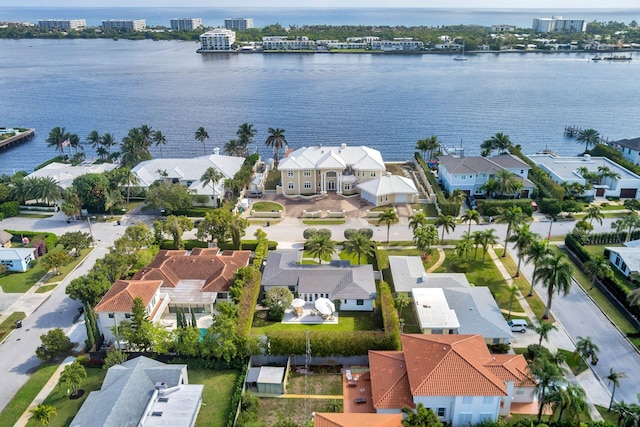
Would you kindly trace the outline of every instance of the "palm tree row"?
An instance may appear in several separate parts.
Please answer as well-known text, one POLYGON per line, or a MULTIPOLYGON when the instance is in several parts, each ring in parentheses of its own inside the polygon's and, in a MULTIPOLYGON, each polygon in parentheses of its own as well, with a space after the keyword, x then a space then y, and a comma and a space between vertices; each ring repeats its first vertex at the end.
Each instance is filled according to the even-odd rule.
POLYGON ((132 168, 143 161, 151 159, 152 157, 149 150, 153 142, 155 132, 147 125, 143 125, 139 127, 130 129, 129 133, 122 139, 120 156, 122 165, 132 168))
POLYGON ((484 157, 490 156, 492 152, 497 150, 499 155, 500 154, 508 153, 510 148, 514 146, 509 137, 509 136, 501 132, 498 132, 490 138, 484 141, 481 145, 481 155, 484 157))
POLYGON ((87 144, 91 146, 95 149, 99 159, 104 161, 105 160, 114 160, 114 157, 117 157, 115 152, 112 156, 111 151, 112 147, 116 145, 117 141, 115 137, 110 133, 106 133, 101 136, 96 130, 91 131, 86 140, 87 144))
POLYGON ((441 145, 441 143, 435 135, 419 140, 416 143, 415 149, 420 151, 423 159, 428 160, 432 158, 434 153, 438 150, 441 145))
POLYGON ((28 200, 33 200, 50 205, 54 204, 58 200, 62 197, 62 190, 55 179, 51 177, 31 177, 25 178, 17 179, 10 184, 10 192, 12 199, 17 200, 20 204, 24 204, 28 200))

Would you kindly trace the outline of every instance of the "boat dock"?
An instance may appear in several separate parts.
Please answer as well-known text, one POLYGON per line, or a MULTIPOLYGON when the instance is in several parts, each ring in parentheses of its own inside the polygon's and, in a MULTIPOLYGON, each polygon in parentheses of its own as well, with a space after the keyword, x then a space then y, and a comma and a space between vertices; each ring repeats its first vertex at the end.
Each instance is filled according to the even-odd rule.
POLYGON ((35 129, 4 129, 0 128, 0 138, 3 134, 12 133, 16 134, 6 139, 0 140, 0 151, 2 151, 26 141, 34 137, 35 133, 35 129))
MULTIPOLYGON (((572 137, 578 137, 578 136, 583 129, 579 127, 575 126, 565 126, 564 133, 565 136, 572 137)), ((607 138, 600 136, 599 139, 599 143, 609 145, 611 141, 607 138)))

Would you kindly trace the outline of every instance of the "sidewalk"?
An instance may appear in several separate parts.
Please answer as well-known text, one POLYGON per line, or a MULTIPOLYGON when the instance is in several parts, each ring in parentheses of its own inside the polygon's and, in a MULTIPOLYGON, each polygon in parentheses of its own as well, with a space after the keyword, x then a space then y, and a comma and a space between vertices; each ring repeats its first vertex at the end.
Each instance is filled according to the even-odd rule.
MULTIPOLYGON (((573 375, 569 367, 565 364, 565 376, 568 382, 578 384, 585 390, 591 418, 595 421, 599 421, 604 420, 594 405, 608 406, 610 397, 610 393, 594 373, 589 364, 586 370, 580 373, 577 377, 573 375)), ((575 344, 572 340, 569 335, 559 322, 554 322, 558 329, 550 332, 548 340, 542 344, 554 353, 559 349, 571 351, 575 351, 575 344)), ((537 344, 539 340, 539 336, 532 331, 527 331, 520 337, 516 337, 513 342, 513 346, 518 348, 525 347, 531 344, 537 344)), ((513 286, 513 277, 509 274, 492 247, 487 250, 489 256, 494 263, 509 286, 513 286)), ((526 298, 518 291, 518 300, 533 325, 538 325, 538 318, 530 307, 526 298)))
POLYGON ((75 361, 75 357, 70 356, 65 359, 37 395, 26 410, 14 425, 20 427, 26 426, 31 415, 29 411, 36 407, 38 405, 44 402, 44 401, 57 385, 62 371, 65 367, 75 361))

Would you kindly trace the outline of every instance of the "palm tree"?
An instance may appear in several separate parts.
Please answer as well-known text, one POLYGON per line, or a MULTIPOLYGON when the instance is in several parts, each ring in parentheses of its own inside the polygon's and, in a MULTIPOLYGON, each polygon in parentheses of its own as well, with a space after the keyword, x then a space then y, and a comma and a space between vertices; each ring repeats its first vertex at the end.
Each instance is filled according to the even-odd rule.
POLYGON ((468 222, 468 233, 471 233, 470 228, 471 230, 471 222, 476 222, 474 223, 479 224, 480 220, 480 215, 478 211, 473 209, 468 209, 465 213, 461 218, 463 223, 468 222))
POLYGON ((29 411, 31 414, 30 418, 35 419, 33 420, 38 421, 43 425, 49 425, 53 416, 57 415, 57 411, 55 407, 51 405, 39 404, 33 409, 29 411))
POLYGON ((527 249, 538 236, 536 233, 531 232, 529 223, 523 223, 515 229, 513 234, 510 237, 508 241, 514 243, 514 249, 516 249, 518 253, 518 262, 515 277, 520 277, 520 269, 522 260, 526 254, 527 249))
POLYGON ((596 278, 601 279, 608 277, 612 274, 612 270, 610 265, 608 261, 602 256, 592 256, 583 266, 584 270, 592 276, 591 288, 593 288, 595 285, 596 278))
POLYGON ((522 222, 524 216, 520 207, 514 206, 514 207, 503 209, 496 219, 496 222, 501 223, 507 223, 507 228, 504 247, 504 251, 502 257, 506 257, 507 249, 507 243, 510 237, 512 229, 522 222))
POLYGON ((473 240, 469 232, 464 232, 460 241, 456 244, 455 249, 456 254, 460 258, 468 258, 470 252, 473 245, 473 240))
POLYGON ((123 204, 124 200, 120 191, 118 190, 111 190, 105 193, 105 199, 104 203, 105 209, 110 211, 110 214, 113 218, 113 208, 117 206, 123 204))
POLYGON ((630 240, 633 229, 640 227, 640 219, 635 212, 631 212, 622 218, 613 222, 611 225, 616 231, 617 234, 619 234, 625 229, 627 229, 626 236, 624 242, 630 240))
POLYGON ((579 131, 578 135, 576 139, 577 142, 585 145, 585 151, 588 151, 591 146, 595 147, 600 141, 600 136, 599 132, 594 129, 586 129, 579 131))
POLYGON ((514 194, 522 188, 522 183, 515 174, 506 169, 502 169, 493 176, 493 178, 496 182, 495 186, 496 186, 495 190, 500 194, 500 198, 503 199, 506 194, 514 194))
POLYGON ((167 144, 167 142, 166 138, 162 133, 160 130, 153 132, 152 139, 155 144, 155 146, 160 148, 161 158, 163 157, 162 146, 167 144))
POLYGON ((396 212, 393 208, 388 208, 383 211, 378 217, 377 225, 385 224, 387 227, 387 245, 389 242, 389 237, 390 229, 391 225, 396 224, 400 221, 396 212))
POLYGON ((417 249, 423 253, 431 253, 430 246, 436 244, 439 240, 438 231, 434 225, 427 225, 427 226, 418 228, 415 230, 413 240, 416 245, 417 249))
POLYGON ((61 155, 64 155, 64 148, 66 144, 68 144, 69 133, 65 129, 64 127, 54 127, 50 132, 48 137, 46 140, 48 147, 53 147, 60 152, 61 155))
POLYGON ((452 215, 445 215, 442 212, 436 220, 435 225, 437 227, 442 227, 442 231, 441 244, 443 243, 445 230, 446 230, 447 234, 451 231, 455 231, 456 224, 455 219, 452 215))
POLYGON ((539 325, 534 327, 534 331, 539 335, 539 342, 538 344, 539 348, 542 344, 542 340, 547 341, 549 337, 549 332, 559 329, 552 323, 543 321, 544 317, 541 319, 539 319, 539 325))
POLYGON ((123 166, 132 167, 143 161, 151 159, 152 157, 149 150, 151 143, 150 137, 147 135, 148 127, 144 129, 142 128, 133 128, 128 132, 127 136, 123 138, 121 145, 121 158, 123 166))
POLYGON ((617 372, 612 368, 610 368, 610 372, 606 379, 613 385, 611 398, 608 410, 610 412, 614 401, 616 388, 620 386, 620 379, 626 378, 626 374, 623 372, 617 372))
POLYGON ((571 287, 573 274, 569 263, 566 256, 562 252, 555 255, 548 256, 541 260, 539 266, 534 270, 533 280, 541 280, 543 286, 547 288, 547 306, 543 318, 548 320, 551 307, 553 295, 558 294, 567 295, 571 287))
POLYGON ((409 407, 403 407, 401 412, 407 416, 401 421, 402 427, 440 427, 443 425, 440 421, 438 416, 429 408, 425 408, 422 403, 418 403, 415 411, 409 407))
POLYGON ((483 251, 482 262, 484 265, 486 253, 489 246, 492 246, 498 243, 497 237, 495 234, 496 230, 492 228, 493 229, 486 230, 482 232, 481 247, 482 245, 483 251))
POLYGON ((344 242, 344 250, 346 254, 350 255, 357 254, 358 265, 362 264, 361 263, 361 257, 365 256, 369 257, 374 255, 374 247, 373 243, 369 237, 361 233, 354 233, 349 239, 344 242))
POLYGON ((589 206, 586 210, 586 213, 585 220, 589 220, 589 224, 591 224, 592 226, 593 220, 595 220, 601 225, 602 225, 604 217, 604 215, 600 206, 592 205, 593 206, 589 206))
POLYGON ((501 132, 500 131, 487 140, 485 140, 481 146, 484 155, 485 150, 489 149, 487 155, 494 150, 498 150, 498 154, 503 154, 509 151, 509 150, 513 145, 508 135, 501 132))
POLYGON ((53 204, 62 197, 62 190, 58 183, 54 178, 50 177, 43 177, 38 180, 37 184, 38 192, 38 198, 42 200, 45 203, 51 205, 53 204))
POLYGON ((554 416, 558 412, 558 424, 563 426, 562 421, 564 414, 569 414, 573 422, 577 425, 580 423, 580 417, 588 414, 589 407, 586 401, 586 393, 580 386, 569 384, 565 387, 559 387, 551 392, 549 394, 548 401, 551 405, 554 416))
POLYGON ((111 154, 111 147, 115 146, 117 143, 116 138, 110 133, 105 133, 100 139, 100 145, 106 149, 107 155, 108 158, 111 154))
POLYGON ((456 216, 459 215, 459 210, 467 196, 467 194, 463 191, 459 189, 455 189, 451 194, 449 197, 449 200, 457 205, 458 205, 456 216))
POLYGON ((473 242, 474 247, 475 245, 474 261, 476 261, 477 257, 478 248, 482 243, 483 236, 483 232, 481 231, 474 231, 471 235, 473 242))
POLYGON ((130 168, 124 167, 119 168, 117 174, 118 178, 118 185, 125 185, 127 189, 127 198, 126 196, 127 210, 129 206, 130 196, 130 187, 138 185, 138 179, 135 173, 132 172, 130 168))
POLYGON ((420 212, 410 217, 409 220, 408 226, 412 231, 414 234, 416 231, 416 229, 424 227, 427 225, 427 219, 426 215, 422 212, 420 212))
POLYGON ((244 151, 243 151, 242 155, 247 156, 248 154, 248 147, 253 141, 253 137, 256 137, 257 132, 252 124, 245 122, 239 126, 239 128, 236 134, 239 138, 239 142, 244 151))
POLYGON ((429 160, 433 155, 434 150, 437 150, 441 144, 436 135, 432 135, 432 136, 422 139, 416 142, 416 149, 420 151, 422 156, 425 160, 429 160))
POLYGON ((223 152, 228 155, 231 156, 241 156, 245 153, 246 147, 245 147, 237 140, 233 139, 223 145, 223 152))
POLYGON ((518 288, 514 285, 510 286, 508 291, 509 301, 509 308, 508 315, 507 319, 511 319, 511 316, 513 303, 517 297, 519 292, 518 288))
POLYGON ((597 352, 599 351, 599 347, 592 341, 591 337, 585 337, 577 336, 576 348, 574 353, 581 358, 580 364, 580 368, 582 368, 582 362, 587 360, 589 357, 593 360, 597 360, 597 352))
POLYGON ((92 130, 89 134, 86 139, 86 143, 96 150, 101 144, 101 139, 99 134, 96 130, 92 130))
POLYGON ((213 194, 215 197, 215 187, 217 184, 223 177, 222 173, 215 168, 210 166, 206 170, 199 180, 202 182, 203 187, 210 184, 213 190, 213 194))
POLYGON ((68 390, 71 390, 71 396, 76 396, 80 385, 82 382, 82 380, 87 378, 87 374, 85 369, 77 360, 72 363, 66 366, 61 373, 58 382, 58 386, 65 384, 68 390))
POLYGON ((409 305, 410 303, 408 296, 402 293, 400 293, 395 296, 394 300, 396 308, 398 311, 398 317, 402 319, 402 313, 403 309, 409 305))
POLYGON ((207 155, 206 151, 205 140, 209 139, 209 135, 205 129, 205 128, 201 126, 196 130, 195 135, 195 139, 201 143, 202 142, 204 155, 207 155))
POLYGON ((336 247, 336 242, 331 240, 331 236, 324 233, 317 233, 305 242, 305 246, 307 250, 312 257, 318 257, 318 263, 321 264, 322 262, 322 258, 326 258, 330 257, 335 253, 336 247))
POLYGON ((286 130, 278 128, 269 128, 268 131, 269 136, 266 138, 265 145, 273 148, 274 158, 274 162, 277 164, 279 160, 278 154, 280 149, 288 144, 284 134, 286 130))
POLYGON ((80 139, 78 135, 74 133, 75 134, 70 134, 68 139, 69 141, 69 146, 75 150, 75 154, 78 154, 78 150, 84 150, 84 148, 80 139))
POLYGON ((535 358, 529 366, 531 372, 537 380, 534 390, 538 393, 539 408, 537 418, 539 424, 542 417, 542 413, 548 402, 547 394, 552 385, 561 383, 564 379, 563 371, 553 359, 546 356, 540 356, 535 358))
POLYGON ((491 177, 479 188, 483 191, 484 191, 488 198, 491 199, 495 194, 498 190, 498 182, 492 177, 491 177))

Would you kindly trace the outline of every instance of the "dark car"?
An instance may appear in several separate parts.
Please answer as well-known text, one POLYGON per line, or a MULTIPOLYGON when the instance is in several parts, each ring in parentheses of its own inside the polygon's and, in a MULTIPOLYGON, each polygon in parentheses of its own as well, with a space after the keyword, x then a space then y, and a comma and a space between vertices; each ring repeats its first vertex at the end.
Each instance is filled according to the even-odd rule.
POLYGON ((261 191, 249 191, 246 193, 247 197, 252 198, 262 198, 262 194, 263 195, 261 191))
POLYGON ((466 197, 466 200, 467 204, 471 210, 472 209, 477 210, 478 206, 476 201, 474 197, 470 195, 466 197))

